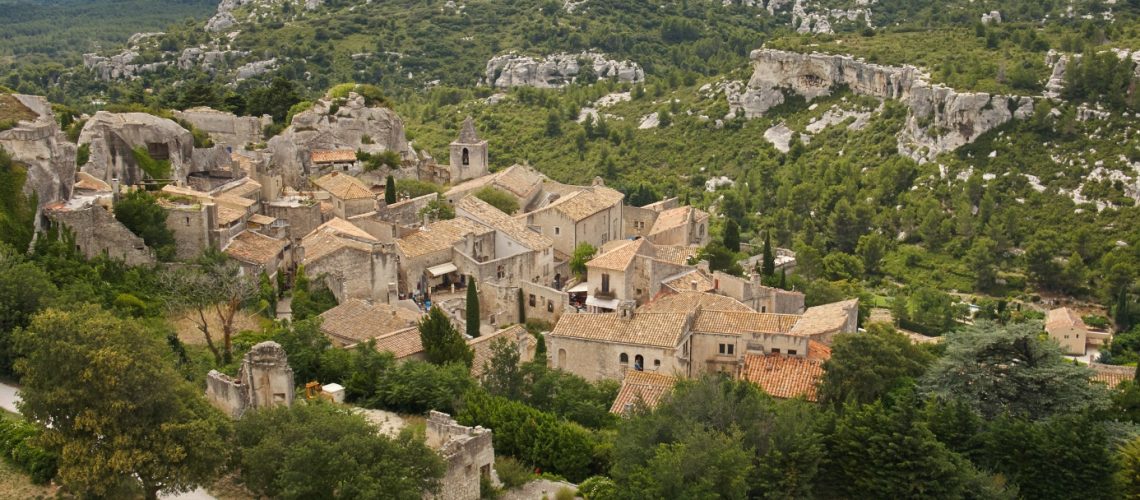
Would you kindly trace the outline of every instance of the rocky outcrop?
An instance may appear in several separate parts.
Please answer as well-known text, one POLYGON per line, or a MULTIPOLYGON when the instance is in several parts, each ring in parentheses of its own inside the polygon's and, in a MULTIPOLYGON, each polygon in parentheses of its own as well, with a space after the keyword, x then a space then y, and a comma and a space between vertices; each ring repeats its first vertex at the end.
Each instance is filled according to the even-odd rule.
POLYGON ((206 132, 215 143, 230 147, 234 149, 243 149, 248 144, 261 142, 264 128, 272 125, 272 118, 268 115, 264 115, 260 118, 245 116, 237 116, 231 113, 220 111, 207 107, 197 107, 181 111, 174 111, 175 118, 191 124, 194 128, 206 132))
MULTIPOLYGON (((792 8, 793 25, 798 33, 809 33, 826 34, 833 33, 832 23, 847 22, 854 23, 862 19, 864 26, 871 27, 871 13, 870 8, 829 9, 820 5, 808 3, 804 0, 796 0, 792 8)), ((770 4, 770 12, 774 13, 782 2, 772 1, 770 4), (771 5, 776 4, 775 9, 771 5)), ((867 1, 860 1, 858 5, 866 5, 867 1)))
MULTIPOLYGON (((216 13, 207 22, 205 26, 206 31, 217 33, 231 31, 237 26, 238 21, 232 12, 243 5, 264 4, 270 6, 280 2, 272 0, 221 0, 218 6, 216 13)), ((323 4, 323 0, 304 0, 304 8, 307 10, 315 10, 323 4)))
POLYGON ((751 54, 754 72, 746 87, 726 85, 725 91, 732 115, 739 111, 749 118, 761 116, 769 109, 785 101, 785 93, 790 92, 809 100, 828 95, 836 88, 845 87, 858 94, 904 102, 910 110, 905 125, 898 138, 899 152, 918 161, 924 161, 973 141, 982 134, 1014 118, 1023 119, 1031 115, 1034 101, 1027 97, 995 95, 963 92, 930 83, 928 77, 916 68, 908 66, 889 66, 867 63, 849 56, 813 53, 805 54, 760 48, 751 54))
POLYGON ((485 81, 494 87, 505 88, 520 86, 528 86, 542 88, 557 88, 573 82, 582 70, 581 64, 589 64, 597 78, 612 78, 623 83, 636 83, 644 81, 644 71, 637 63, 629 61, 618 61, 606 58, 602 53, 584 52, 579 54, 559 53, 540 58, 511 53, 498 56, 488 61, 485 74, 485 81))
POLYGON ((166 66, 167 62, 159 61, 148 63, 137 63, 133 62, 139 57, 139 53, 133 50, 128 49, 118 54, 107 57, 92 53, 83 54, 84 67, 93 71, 100 80, 108 81, 122 79, 130 79, 142 74, 156 71, 166 66))
MULTIPOLYGON (((84 67, 92 71, 98 79, 106 81, 135 78, 145 73, 151 73, 172 65, 183 70, 199 68, 210 73, 214 72, 231 58, 248 56, 248 51, 212 50, 201 48, 187 48, 180 52, 166 52, 162 54, 163 60, 141 63, 135 61, 140 57, 137 46, 131 46, 118 54, 110 56, 102 56, 95 53, 83 54, 84 67)), ((251 75, 260 69, 257 65, 266 63, 262 61, 248 64, 238 69, 238 75, 242 75, 242 70, 251 75)), ((274 61, 267 66, 270 70, 274 65, 274 61)))
POLYGON ((155 160, 166 160, 170 162, 172 179, 183 179, 193 171, 194 142, 191 133, 171 120, 145 113, 114 113, 100 111, 87 121, 79 136, 79 144, 88 144, 90 149, 90 159, 88 164, 82 167, 83 171, 109 184, 116 177, 122 185, 131 185, 142 181, 145 175, 139 166, 132 151, 136 148, 144 148, 155 160))
POLYGON ((14 127, 0 132, 0 145, 13 159, 26 167, 27 173, 23 190, 26 195, 35 194, 41 207, 48 204, 66 200, 71 196, 75 176, 76 146, 70 143, 60 129, 49 102, 44 97, 14 94, 14 98, 23 106, 37 114, 35 120, 18 122, 14 127))
POLYGON ((316 150, 350 150, 374 153, 386 150, 396 151, 406 160, 415 160, 416 156, 407 142, 402 119, 389 108, 366 106, 364 98, 351 92, 342 104, 337 104, 328 99, 319 100, 309 109, 293 116, 290 126, 269 141, 268 148, 272 158, 270 163, 287 185, 298 186, 303 178, 312 170, 311 153, 316 150))
POLYGON ((254 61, 243 65, 236 70, 235 80, 239 81, 264 74, 276 68, 277 62, 276 57, 271 59, 260 61, 254 61))

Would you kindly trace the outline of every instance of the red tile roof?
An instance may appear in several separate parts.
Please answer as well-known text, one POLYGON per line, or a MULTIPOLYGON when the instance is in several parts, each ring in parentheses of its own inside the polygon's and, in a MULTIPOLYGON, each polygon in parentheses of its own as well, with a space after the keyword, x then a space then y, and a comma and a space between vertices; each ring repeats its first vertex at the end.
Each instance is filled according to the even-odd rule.
POLYGON ((641 402, 649 408, 654 408, 663 396, 672 389, 676 381, 674 377, 660 373, 631 370, 626 373, 618 394, 611 407, 610 412, 618 414, 627 414, 627 408, 632 408, 641 402))
POLYGON ((801 397, 809 401, 817 401, 817 386, 823 375, 823 360, 779 354, 760 355, 746 354, 741 378, 757 385, 771 396, 785 399, 801 397))

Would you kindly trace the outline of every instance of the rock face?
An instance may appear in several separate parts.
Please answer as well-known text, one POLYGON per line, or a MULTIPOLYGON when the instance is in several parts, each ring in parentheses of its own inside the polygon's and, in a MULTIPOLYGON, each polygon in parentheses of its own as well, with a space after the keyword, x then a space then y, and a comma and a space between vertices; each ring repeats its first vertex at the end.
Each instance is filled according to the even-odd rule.
POLYGON ((630 61, 618 61, 606 58, 602 53, 584 52, 579 54, 560 53, 541 58, 537 58, 511 53, 495 57, 487 62, 485 81, 494 87, 505 88, 520 86, 529 86, 541 88, 556 88, 573 82, 581 71, 580 62, 591 64, 594 74, 599 78, 613 78, 622 83, 636 83, 644 81, 644 72, 638 64, 630 61))
MULTIPOLYGON (((251 4, 269 4, 278 3, 271 0, 222 0, 219 4, 215 15, 208 20, 205 26, 206 31, 217 33, 222 32, 230 31, 237 25, 238 21, 233 14, 233 11, 239 7, 251 4)), ((323 0, 305 0, 304 4, 305 10, 315 10, 323 4, 323 0)))
MULTIPOLYGON (((97 78, 104 81, 131 79, 143 74, 154 72, 171 65, 184 70, 199 68, 211 73, 215 71, 231 57, 244 57, 248 55, 248 51, 210 50, 194 47, 185 49, 181 52, 163 52, 163 60, 146 63, 135 63, 139 56, 139 47, 133 45, 118 54, 111 56, 102 56, 95 53, 83 54, 84 67, 94 72, 97 78)), ((264 65, 265 60, 244 65, 238 72, 239 77, 243 68, 248 73, 258 70, 257 65, 264 65)), ((265 67, 271 69, 275 64, 270 64, 265 67)))
POLYGON ((90 144, 90 162, 82 167, 83 171, 109 184, 114 177, 123 185, 135 184, 143 180, 144 172, 140 169, 132 151, 135 148, 144 148, 154 160, 170 160, 172 179, 185 179, 186 175, 196 170, 193 165, 194 147, 192 134, 171 120, 144 113, 111 113, 100 110, 89 120, 80 133, 79 144, 90 144))
POLYGON ((289 127, 269 141, 268 148, 272 158, 270 163, 283 177, 283 181, 288 185, 296 185, 312 171, 311 152, 317 150, 350 150, 374 153, 386 150, 396 151, 406 160, 415 160, 415 155, 406 138, 402 119, 393 111, 387 108, 366 106, 364 98, 351 92, 348 98, 331 113, 333 102, 329 100, 318 100, 310 109, 295 115, 289 127))
POLYGON ((31 121, 21 121, 13 128, 0 132, 0 147, 9 153, 13 160, 27 166, 27 175, 23 189, 25 194, 35 194, 41 207, 48 204, 68 199, 71 195, 75 177, 76 146, 70 143, 62 132, 47 100, 38 96, 14 94, 15 99, 39 116, 31 121))
POLYGON ((260 118, 240 116, 206 107, 198 107, 180 111, 175 111, 174 116, 178 119, 191 124, 197 129, 206 132, 215 143, 237 149, 243 148, 248 144, 261 142, 264 128, 272 125, 272 118, 268 115, 264 115, 260 118))
POLYGON ((810 100, 830 94, 833 88, 845 86, 855 93, 883 99, 901 100, 910 108, 905 127, 898 137, 899 152, 921 162, 971 142, 984 133, 1014 118, 1023 119, 1032 114, 1033 100, 1028 97, 992 95, 985 93, 964 93, 939 85, 932 85, 925 74, 911 66, 886 66, 867 63, 845 55, 805 54, 759 48, 751 54, 754 72, 746 87, 726 85, 725 90, 732 115, 739 111, 749 118, 761 116, 769 109, 784 102, 786 91, 810 100))

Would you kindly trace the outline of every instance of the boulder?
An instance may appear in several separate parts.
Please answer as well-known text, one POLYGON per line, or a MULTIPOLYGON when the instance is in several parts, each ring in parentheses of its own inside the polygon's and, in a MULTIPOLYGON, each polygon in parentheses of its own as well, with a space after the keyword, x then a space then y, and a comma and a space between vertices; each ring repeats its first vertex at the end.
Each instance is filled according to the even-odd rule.
POLYGON ((528 86, 542 88, 556 88, 572 83, 581 71, 580 63, 590 64, 594 73, 599 79, 612 78, 623 83, 638 83, 644 81, 644 72, 638 64, 630 61, 619 61, 606 58, 604 54, 592 52, 583 52, 578 54, 560 53, 538 58, 512 53, 497 56, 488 61, 485 74, 486 82, 494 87, 505 88, 520 86, 528 86))
POLYGON ((197 129, 206 132, 215 143, 237 149, 244 149, 247 144, 262 142, 263 128, 272 124, 272 119, 268 114, 260 117, 237 116, 231 113, 220 111, 207 107, 197 107, 181 111, 175 111, 174 116, 178 119, 191 124, 197 129))
POLYGON ((35 194, 41 207, 48 204, 66 200, 71 196, 75 178, 76 146, 70 143, 60 129, 49 102, 44 97, 18 94, 11 94, 20 104, 35 113, 37 117, 30 121, 20 121, 12 128, 0 132, 0 146, 17 162, 26 166, 27 172, 23 192, 28 195, 35 194))
POLYGON ((79 145, 88 144, 90 149, 90 159, 88 164, 82 167, 83 171, 109 184, 113 178, 118 178, 123 186, 135 184, 143 180, 144 174, 134 157, 132 149, 143 148, 156 160, 170 160, 172 179, 184 180, 189 173, 196 171, 193 167, 194 144, 192 134, 173 121, 146 113, 112 113, 99 110, 85 125, 80 134, 79 145))

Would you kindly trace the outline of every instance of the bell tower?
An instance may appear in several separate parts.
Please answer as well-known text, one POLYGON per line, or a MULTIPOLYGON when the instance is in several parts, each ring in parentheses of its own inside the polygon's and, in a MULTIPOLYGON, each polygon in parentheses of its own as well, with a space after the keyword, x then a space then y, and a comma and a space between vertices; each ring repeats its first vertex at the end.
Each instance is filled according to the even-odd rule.
POLYGON ((458 138, 450 144, 450 180, 453 185, 466 180, 488 175, 488 148, 487 141, 478 139, 472 118, 468 116, 462 124, 458 138))

